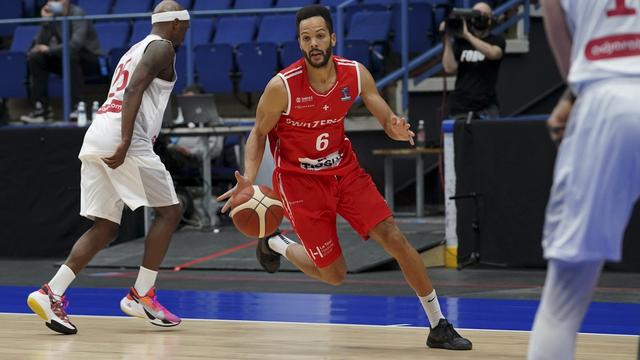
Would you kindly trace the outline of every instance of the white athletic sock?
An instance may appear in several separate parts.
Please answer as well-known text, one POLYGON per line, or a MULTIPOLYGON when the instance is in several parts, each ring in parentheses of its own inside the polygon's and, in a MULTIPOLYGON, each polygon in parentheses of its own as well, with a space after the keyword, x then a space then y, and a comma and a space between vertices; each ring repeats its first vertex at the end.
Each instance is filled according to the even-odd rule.
POLYGON ((292 240, 281 234, 280 235, 276 235, 269 238, 268 243, 269 247, 274 251, 280 254, 286 258, 286 249, 290 246, 297 243, 292 240))
POLYGON ((134 287, 138 294, 144 297, 150 289, 154 286, 157 276, 158 272, 146 268, 140 265, 139 273, 135 283, 134 287))
POLYGON ((435 328, 438 324, 440 319, 445 318, 442 314, 435 289, 428 295, 423 297, 418 296, 427 316, 430 323, 431 328, 435 328))
POLYGON ((76 276, 74 272, 67 266, 63 264, 59 269, 52 279, 48 283, 49 287, 54 294, 60 296, 64 294, 69 286, 76 276))

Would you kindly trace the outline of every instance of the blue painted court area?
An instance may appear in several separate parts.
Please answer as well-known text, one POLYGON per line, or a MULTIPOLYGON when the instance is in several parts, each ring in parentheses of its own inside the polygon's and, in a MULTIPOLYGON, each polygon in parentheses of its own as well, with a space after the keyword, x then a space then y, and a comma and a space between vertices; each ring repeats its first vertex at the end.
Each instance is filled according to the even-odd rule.
MULTIPOLYGON (((409 296, 373 296, 273 293, 194 291, 159 290, 158 294, 160 302, 182 318, 260 321, 377 325, 427 326, 426 318, 417 298, 409 296)), ((439 299, 444 313, 458 328, 505 330, 530 330, 538 303, 530 300, 507 300, 443 297, 439 299)), ((640 333, 640 304, 612 303, 591 303, 581 332, 636 335, 640 333)), ((70 288, 67 293, 70 304, 68 311, 71 315, 125 316, 119 310, 119 301, 127 293, 127 289, 83 288, 70 288)), ((0 295, 3 300, 0 304, 0 313, 31 313, 26 304, 26 296, 35 288, 4 286, 0 288, 0 295)))

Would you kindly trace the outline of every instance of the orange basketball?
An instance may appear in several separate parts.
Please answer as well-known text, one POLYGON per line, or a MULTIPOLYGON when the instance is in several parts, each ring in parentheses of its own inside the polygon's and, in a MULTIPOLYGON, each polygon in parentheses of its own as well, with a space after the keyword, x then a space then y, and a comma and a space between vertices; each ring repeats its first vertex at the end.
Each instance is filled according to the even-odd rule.
POLYGON ((260 185, 254 185, 244 189, 234 197, 231 204, 232 210, 230 214, 234 224, 238 230, 248 237, 259 238, 264 237, 272 233, 277 229, 281 222, 283 217, 283 207, 279 197, 273 190, 266 186, 260 185))

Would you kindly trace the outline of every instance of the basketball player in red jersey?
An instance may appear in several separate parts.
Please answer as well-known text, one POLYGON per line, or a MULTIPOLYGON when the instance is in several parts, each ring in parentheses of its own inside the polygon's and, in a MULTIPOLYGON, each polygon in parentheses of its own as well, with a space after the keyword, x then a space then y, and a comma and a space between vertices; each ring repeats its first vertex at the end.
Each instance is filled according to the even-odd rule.
MULTIPOLYGON (((405 120, 395 115, 379 94, 369 71, 359 63, 331 55, 336 42, 331 16, 327 8, 317 5, 311 5, 299 10, 296 16, 299 43, 304 57, 276 75, 267 85, 258 105, 255 125, 247 141, 244 176, 236 172, 237 186, 217 199, 222 200, 230 198, 255 181, 268 135, 276 167, 273 176, 273 187, 280 193, 286 214, 302 243, 298 244, 280 234, 260 239, 257 250, 258 260, 268 273, 277 271, 280 265, 280 255, 284 256, 307 275, 332 285, 338 285, 344 281, 347 268, 337 237, 336 218, 339 213, 365 239, 371 237, 398 261, 405 277, 420 299, 432 327, 427 340, 427 346, 457 350, 470 350, 472 343, 459 335, 441 313, 436 294, 419 255, 396 226, 391 212, 369 175, 360 167, 349 140, 345 135, 344 122, 347 112, 359 95, 392 140, 413 142, 414 134, 405 120)), ((226 202, 223 211, 228 211, 230 202, 226 202)))

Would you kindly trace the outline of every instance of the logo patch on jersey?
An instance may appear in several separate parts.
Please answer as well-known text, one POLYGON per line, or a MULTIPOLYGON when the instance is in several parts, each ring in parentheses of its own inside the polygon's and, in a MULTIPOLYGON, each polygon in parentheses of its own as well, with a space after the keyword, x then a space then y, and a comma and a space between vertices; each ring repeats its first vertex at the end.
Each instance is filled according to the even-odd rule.
POLYGON ((304 97, 296 97, 296 103, 304 103, 313 101, 313 96, 308 96, 304 97))
POLYGON ((309 121, 296 121, 290 118, 285 118, 285 124, 290 126, 308 128, 314 128, 331 125, 340 124, 344 118, 334 119, 328 119, 309 121))
POLYGON ((329 107, 326 103, 323 107, 324 112, 325 111, 328 111, 329 109, 329 107))
POLYGON ((640 34, 622 34, 620 35, 609 36, 592 40, 588 42, 585 51, 585 57, 589 60, 593 61, 607 59, 631 56, 636 56, 640 55, 640 34))
POLYGON ((306 170, 317 171, 325 170, 325 169, 337 167, 340 163, 342 158, 342 154, 337 151, 322 158, 317 159, 301 158, 298 159, 300 163, 301 168, 306 170))
POLYGON ((346 102, 344 101, 349 101, 352 99, 349 93, 349 87, 342 87, 341 90, 343 97, 342 95, 341 101, 346 102))

